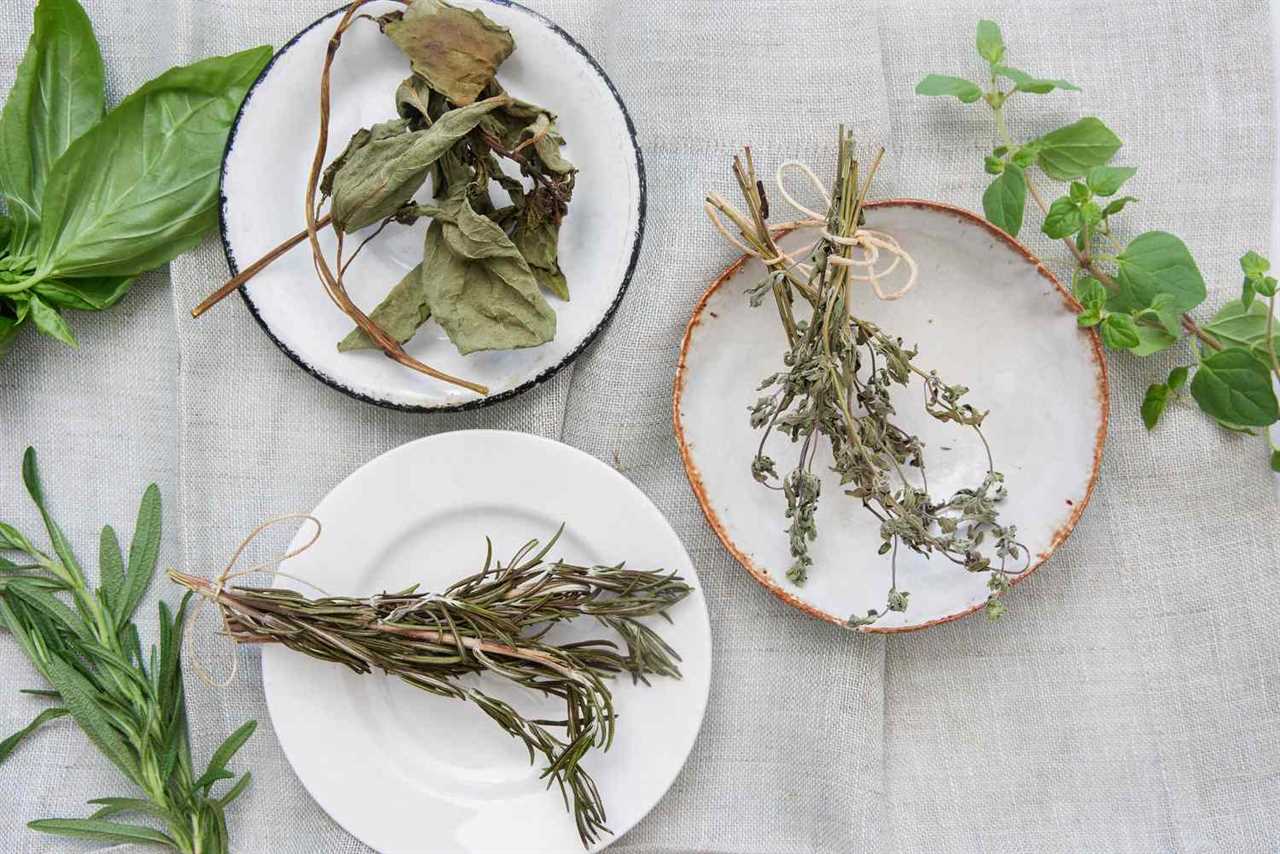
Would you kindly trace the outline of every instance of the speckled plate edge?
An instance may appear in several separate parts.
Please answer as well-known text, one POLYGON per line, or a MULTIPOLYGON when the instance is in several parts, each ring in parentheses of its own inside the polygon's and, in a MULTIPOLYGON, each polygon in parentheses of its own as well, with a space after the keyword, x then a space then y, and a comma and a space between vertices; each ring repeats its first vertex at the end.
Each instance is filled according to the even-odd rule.
MULTIPOLYGON (((684 391, 688 353, 693 333, 711 296, 752 258, 744 255, 723 271, 704 292, 695 306, 682 339, 673 390, 673 425, 676 439, 687 477, 707 521, 729 553, 763 586, 781 600, 813 617, 844 627, 846 620, 816 607, 782 588, 767 571, 756 565, 733 541, 712 505, 685 438, 681 415, 681 399, 684 391)), ((1070 535, 1091 500, 1099 475, 1109 419, 1109 386, 1106 362, 1101 342, 1095 330, 1089 329, 1087 333, 1096 370, 1096 390, 1101 409, 1094 446, 1093 463, 1083 499, 1076 503, 1066 523, 1055 531, 1048 548, 1037 555, 1034 562, 1011 582, 1016 585, 1037 571, 1070 535)), ((975 224, 1005 243, 1035 267, 1037 272, 1050 282, 1062 297, 1064 304, 1075 313, 1082 308, 1073 296, 1031 251, 1007 233, 967 209, 938 202, 904 198, 867 202, 867 208, 910 207, 939 211, 975 224)), ((872 626, 858 627, 861 632, 885 634, 912 632, 960 619, 981 610, 985 604, 980 602, 960 611, 915 625, 887 628, 872 626)), ((779 231, 779 237, 793 229, 783 226, 779 231)))
MULTIPOLYGON (((638 262, 644 235, 647 207, 647 189, 644 162, 633 120, 614 84, 593 56, 575 39, 551 20, 513 0, 481 0, 494 5, 517 9, 537 20, 560 37, 587 61, 605 84, 621 111, 634 154, 639 189, 637 221, 630 258, 616 295, 593 330, 560 361, 515 387, 499 393, 451 404, 418 406, 382 399, 356 391, 311 365, 279 339, 264 320, 245 287, 238 288, 240 295, 256 322, 272 342, 301 369, 326 385, 350 397, 385 408, 409 412, 456 412, 482 408, 514 397, 544 382, 578 357, 609 323, 626 293, 638 262)), ((229 271, 233 277, 241 272, 230 245, 226 221, 227 197, 223 191, 229 157, 237 135, 242 115, 255 90, 279 59, 310 31, 346 11, 348 7, 344 5, 322 16, 297 33, 276 52, 246 93, 231 128, 223 154, 219 176, 219 232, 229 271)))

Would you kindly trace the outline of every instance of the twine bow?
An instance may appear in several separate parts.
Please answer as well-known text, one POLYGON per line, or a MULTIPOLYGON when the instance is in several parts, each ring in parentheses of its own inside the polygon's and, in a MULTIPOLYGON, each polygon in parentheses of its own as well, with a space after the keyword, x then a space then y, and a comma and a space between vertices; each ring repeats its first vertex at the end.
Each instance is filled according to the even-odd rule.
POLYGON ((780 249, 775 257, 765 258, 761 252, 745 244, 731 233, 721 219, 716 206, 709 200, 703 204, 708 218, 724 238, 747 255, 758 258, 768 267, 782 263, 808 276, 812 270, 811 265, 798 261, 797 257, 808 256, 824 239, 836 245, 858 250, 861 257, 851 257, 835 254, 828 255, 827 263, 848 268, 847 277, 852 280, 870 283, 878 299, 889 301, 900 299, 913 289, 918 279, 918 265, 908 252, 888 233, 876 229, 856 228, 850 237, 833 234, 828 230, 826 216, 798 202, 787 190, 785 181, 787 170, 794 169, 803 173, 829 208, 832 197, 815 173, 805 164, 796 160, 790 160, 780 165, 775 173, 774 181, 783 199, 806 218, 786 224, 793 227, 822 228, 820 236, 805 248, 787 252, 780 249), (901 264, 905 264, 908 271, 907 283, 895 291, 887 293, 881 285, 882 278, 892 273, 901 264), (892 262, 884 269, 877 269, 883 253, 893 256, 892 262))

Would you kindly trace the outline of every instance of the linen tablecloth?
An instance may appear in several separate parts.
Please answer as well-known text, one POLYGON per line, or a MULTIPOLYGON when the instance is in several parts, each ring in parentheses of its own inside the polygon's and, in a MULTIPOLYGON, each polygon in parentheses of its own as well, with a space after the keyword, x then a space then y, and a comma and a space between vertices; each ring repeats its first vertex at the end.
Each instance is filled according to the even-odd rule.
MULTIPOLYGON (((701 193, 729 189, 728 156, 747 141, 771 164, 796 156, 829 170, 831 127, 848 122, 862 141, 888 148, 877 195, 930 198, 978 209, 991 133, 984 111, 911 94, 924 72, 977 74, 972 29, 983 15, 1001 22, 1013 65, 1080 84, 1083 93, 1020 98, 1010 109, 1015 134, 1034 135, 1083 115, 1099 115, 1126 140, 1117 162, 1139 166, 1127 228, 1169 228, 1187 241, 1210 284, 1209 310, 1238 291, 1237 257, 1247 248, 1267 250, 1275 138, 1268 12, 1259 0, 1093 0, 1069 3, 836 0, 526 0, 575 36, 606 69, 634 116, 649 175, 649 209, 643 256, 614 322, 573 366, 530 394, 473 414, 425 416, 384 411, 347 398, 309 378, 272 345, 236 300, 196 323, 186 312, 228 272, 214 239, 145 280, 111 313, 74 316, 80 352, 27 333, 0 368, 0 517, 39 530, 17 474, 24 446, 38 447, 54 508, 84 556, 93 555, 101 523, 128 530, 144 484, 160 483, 167 527, 161 563, 209 573, 256 522, 285 511, 308 509, 358 465, 403 442, 435 432, 481 426, 526 430, 560 439, 619 466, 666 514, 695 560, 712 614, 715 671, 704 728, 683 772, 658 808, 614 846, 625 852, 1271 851, 1280 847, 1280 525, 1261 443, 1224 434, 1191 407, 1174 407, 1151 436, 1136 417, 1142 393, 1172 362, 1110 357, 1112 421, 1099 489, 1074 535, 1047 566, 1009 598, 1009 614, 994 626, 979 618, 888 639, 859 636, 809 619, 774 599, 732 561, 703 520, 683 474, 672 437, 670 393, 680 334, 698 294, 732 255, 702 219, 701 193)), ((88 0, 116 99, 170 65, 269 41, 277 47, 336 0, 88 0)), ((229 815, 235 852, 366 852, 312 802, 279 750, 263 700, 257 653, 243 650, 238 681, 220 693, 189 683, 194 740, 202 756, 245 718, 262 726, 234 764, 254 771, 254 785, 229 815)), ((18 852, 88 851, 92 846, 27 831, 30 818, 86 815, 85 799, 121 793, 117 775, 68 721, 48 725, 0 769, 0 849, 18 852)), ((39 684, 11 640, 0 636, 0 732, 17 730, 41 707, 16 689, 39 684)), ((33 0, 11 0, 0 7, 0 84, 6 92, 29 31, 33 0)), ((1061 269, 1062 247, 1030 235, 1031 246, 1061 269)), ((140 613, 153 629, 155 599, 177 594, 159 582, 140 613)))

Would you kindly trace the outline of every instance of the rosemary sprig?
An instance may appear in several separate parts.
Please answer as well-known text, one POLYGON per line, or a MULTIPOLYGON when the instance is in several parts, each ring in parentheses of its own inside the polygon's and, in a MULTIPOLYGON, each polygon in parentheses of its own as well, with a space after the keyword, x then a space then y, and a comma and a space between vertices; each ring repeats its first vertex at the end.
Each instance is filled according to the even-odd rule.
POLYGON ((815 517, 822 484, 812 468, 822 439, 829 441, 842 488, 880 522, 881 554, 891 553, 891 580, 884 608, 849 617, 849 626, 869 625, 889 611, 905 612, 910 593, 897 587, 897 556, 901 546, 925 555, 938 554, 972 572, 990 572, 987 614, 994 619, 1004 611, 998 597, 1024 567, 1010 568, 1010 562, 1030 555, 1016 539, 1016 527, 1000 525, 996 506, 1007 494, 981 428, 986 413, 961 400, 969 389, 945 383, 936 371, 925 371, 913 363, 918 351, 853 313, 853 281, 848 264, 856 247, 850 242, 864 222, 863 206, 883 152, 877 155, 861 184, 853 138, 840 128, 836 179, 824 234, 814 246, 807 266, 798 264, 779 250, 767 225, 768 203, 749 148, 732 165, 747 208, 745 215, 714 193, 706 201, 738 226, 744 240, 765 262, 769 273, 749 292, 753 306, 772 296, 789 343, 782 370, 763 379, 759 389, 765 393, 750 409, 751 426, 764 431, 751 465, 755 480, 785 494, 792 565, 787 573, 792 583, 803 584, 812 566, 809 544, 818 536, 815 517), (895 423, 894 386, 907 387, 914 378, 922 384, 924 410, 935 419, 973 429, 986 449, 987 473, 982 482, 938 501, 929 493, 923 442, 895 423), (799 446, 798 458, 784 477, 765 448, 775 430, 799 446), (995 560, 978 549, 990 534, 995 540, 995 560))
POLYGON ((677 574, 609 566, 581 566, 544 560, 560 536, 560 531, 543 547, 532 539, 505 566, 494 560, 490 542, 482 571, 456 582, 441 593, 421 593, 415 588, 367 597, 330 597, 311 599, 293 590, 233 587, 171 570, 171 580, 219 604, 230 636, 239 643, 278 643, 314 658, 340 663, 361 674, 381 670, 425 691, 453 699, 472 701, 505 731, 526 745, 532 763, 538 755, 545 761, 544 777, 558 785, 586 846, 608 831, 601 795, 581 762, 592 748, 608 749, 614 736, 615 712, 607 680, 620 672, 647 684, 650 675, 679 677, 678 654, 641 618, 662 615, 692 590, 677 574), (530 720, 509 704, 459 682, 459 676, 489 673, 563 701, 566 712, 562 720, 530 720), (556 645, 546 637, 554 624, 589 617, 620 635, 622 647, 605 638, 556 645))
POLYGON ((31 828, 45 832, 117 843, 144 842, 164 845, 186 854, 226 854, 230 849, 224 809, 246 789, 251 777, 247 772, 220 797, 212 797, 214 786, 233 777, 226 765, 256 729, 256 721, 244 724, 215 751, 204 773, 196 772, 191 753, 180 659, 185 614, 190 596, 185 597, 176 614, 160 602, 160 645, 144 657, 133 615, 154 575, 160 540, 160 497, 154 484, 144 494, 126 567, 115 533, 109 526, 101 531, 100 586, 92 590, 66 538, 47 510, 33 449, 28 449, 23 462, 23 480, 45 523, 54 554, 39 550, 13 526, 0 522, 0 551, 24 555, 22 565, 0 556, 0 620, 54 690, 26 692, 55 699, 61 704, 42 712, 31 725, 0 744, 0 763, 26 736, 48 721, 69 713, 93 743, 145 796, 94 799, 97 810, 88 819, 46 819, 29 823, 31 828), (165 830, 113 820, 130 812, 160 820, 165 830))

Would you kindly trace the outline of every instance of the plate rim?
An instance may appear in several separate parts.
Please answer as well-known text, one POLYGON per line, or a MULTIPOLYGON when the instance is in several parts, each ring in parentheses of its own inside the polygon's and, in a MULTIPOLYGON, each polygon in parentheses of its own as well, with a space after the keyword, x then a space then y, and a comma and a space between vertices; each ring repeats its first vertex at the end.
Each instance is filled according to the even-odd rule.
MULTIPOLYGON (((710 501, 706 488, 685 437, 681 413, 689 350, 693 334, 712 295, 753 258, 743 254, 723 270, 704 291, 695 305, 682 337, 672 393, 673 425, 679 452, 688 480, 706 520, 730 555, 760 584, 782 601, 812 617, 848 629, 847 620, 816 607, 783 587, 734 543, 710 501)), ((1027 569, 1011 580, 1011 587, 1029 577, 1045 563, 1070 536, 1093 496, 1099 475, 1109 422, 1110 396, 1107 364, 1099 335, 1094 328, 1080 330, 1087 334, 1096 377, 1095 389, 1101 412, 1095 434, 1092 465, 1084 496, 1073 508, 1066 522, 1055 531, 1048 546, 1027 569)), ((915 208, 950 214, 981 228, 1002 241, 1034 266, 1035 270, 1053 285, 1069 309, 1076 313, 1083 307, 1038 257, 1014 237, 970 210, 947 203, 905 197, 868 201, 866 208, 915 208)), ((856 631, 871 634, 899 634, 919 631, 969 616, 984 608, 980 602, 959 611, 912 625, 891 627, 859 626, 856 631)), ((797 229, 794 222, 773 229, 778 237, 797 229)))
MULTIPOLYGON (((584 465, 597 467, 620 484, 622 489, 633 492, 652 508, 658 519, 667 526, 688 563, 690 573, 696 581, 703 623, 706 629, 702 651, 705 655, 707 677, 702 691, 698 692, 697 723, 690 740, 666 785, 653 801, 638 814, 633 823, 624 829, 602 837, 591 848, 584 848, 582 852, 599 852, 611 847, 642 822, 670 792, 684 769, 705 725, 715 664, 714 641, 706 588, 691 554, 673 524, 645 491, 618 470, 588 452, 567 443, 543 435, 521 431, 486 428, 464 429, 439 432, 419 437, 392 447, 366 460, 339 480, 316 503, 312 513, 349 480, 382 458, 406 448, 461 434, 495 434, 502 437, 565 449, 574 457, 582 458, 584 465)), ((259 664, 264 702, 275 739, 293 774, 316 805, 334 822, 353 838, 366 845, 370 845, 344 821, 330 811, 312 789, 310 783, 300 774, 289 750, 279 735, 280 730, 267 685, 279 676, 268 678, 265 655, 259 664)), ((290 539, 289 551, 294 551, 299 539, 306 539, 307 527, 304 523, 290 539)))
MULTIPOLYGON (((391 410, 422 413, 459 412, 483 408, 512 398, 542 384, 575 360, 599 335, 610 322, 628 290, 638 264, 644 240, 647 212, 647 182, 643 155, 634 122, 615 84, 589 51, 554 21, 514 0, 475 0, 493 5, 516 9, 540 22, 551 30, 587 61, 604 83, 621 111, 634 154, 639 189, 638 214, 631 254, 618 291, 595 327, 559 361, 510 389, 470 400, 441 404, 407 404, 361 392, 348 386, 311 364, 277 337, 261 315, 244 284, 237 289, 250 314, 270 340, 297 366, 321 383, 354 399, 391 410)), ((332 18, 346 12, 348 5, 343 5, 321 16, 296 33, 275 52, 246 92, 230 128, 219 169, 218 206, 220 240, 231 277, 239 275, 240 269, 231 247, 226 214, 228 199, 225 190, 228 161, 238 133, 242 116, 255 91, 281 57, 309 32, 332 18)))

